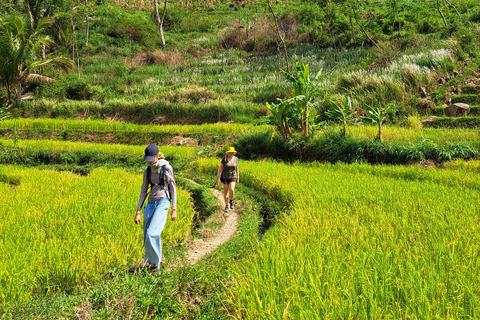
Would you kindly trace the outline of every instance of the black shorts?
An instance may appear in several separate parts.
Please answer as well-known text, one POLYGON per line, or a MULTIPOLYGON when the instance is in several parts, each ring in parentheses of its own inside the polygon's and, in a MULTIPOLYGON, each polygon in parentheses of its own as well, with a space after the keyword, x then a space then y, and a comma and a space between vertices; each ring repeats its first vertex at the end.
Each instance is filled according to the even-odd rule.
POLYGON ((220 180, 223 184, 229 184, 233 182, 237 183, 235 182, 237 182, 237 178, 226 179, 225 180, 222 176, 220 180))

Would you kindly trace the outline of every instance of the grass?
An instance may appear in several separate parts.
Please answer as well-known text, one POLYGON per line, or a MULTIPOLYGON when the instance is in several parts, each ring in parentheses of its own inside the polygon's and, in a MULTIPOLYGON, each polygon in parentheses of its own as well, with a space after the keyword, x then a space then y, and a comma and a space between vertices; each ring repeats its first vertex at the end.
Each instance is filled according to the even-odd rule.
MULTIPOLYGON (((25 301, 59 292, 71 292, 103 276, 106 271, 117 265, 128 266, 141 260, 143 254, 141 245, 142 229, 132 224, 141 182, 141 176, 121 169, 95 169, 85 178, 68 172, 57 172, 49 170, 34 170, 13 166, 0 166, 2 175, 20 177, 20 183, 14 187, 6 183, 1 183, 3 198, 1 230, 0 258, 2 261, 0 275, 0 297, 3 304, 15 301, 25 301), (11 208, 15 208, 16 215, 11 215, 11 208)), ((188 193, 179 187, 178 198, 178 206, 183 209, 176 223, 167 224, 163 234, 163 242, 166 247, 182 243, 189 235, 194 211, 192 201, 188 193)))
POLYGON ((20 129, 35 129, 58 130, 71 130, 82 131, 105 132, 130 132, 153 133, 184 134, 216 134, 220 135, 237 134, 241 134, 247 132, 260 132, 268 129, 270 126, 255 126, 251 124, 231 124, 223 123, 213 124, 191 125, 141 125, 124 122, 120 122, 96 120, 37 119, 30 119, 13 119, 0 121, 0 128, 11 129, 15 128, 20 129))
MULTIPOLYGON (((118 265, 108 269, 106 274, 97 281, 71 294, 64 292, 23 302, 12 302, 1 309, 0 318, 11 319, 48 319, 66 317, 114 318, 135 319, 146 317, 168 319, 225 319, 230 315, 221 299, 225 296, 224 288, 232 286, 232 269, 237 262, 249 255, 255 245, 260 221, 257 212, 260 205, 243 194, 244 187, 239 185, 237 198, 241 206, 239 225, 239 231, 234 238, 220 247, 208 257, 199 261, 196 266, 187 266, 154 275, 142 275, 136 276, 126 271, 124 266, 118 265)), ((206 200, 205 207, 214 211, 217 204, 210 201, 211 193, 197 198, 197 204, 206 200)), ((212 178, 196 172, 191 172, 188 177, 204 183, 212 178)), ((182 249, 178 247, 170 247, 164 255, 169 256, 177 255, 182 249)), ((180 183, 187 189, 199 187, 190 185, 180 178, 180 183)))
MULTIPOLYGON (((458 170, 454 171, 431 169, 428 174, 434 179, 416 179, 419 170, 415 168, 398 169, 387 166, 300 164, 286 164, 271 162, 250 162, 242 161, 242 182, 291 206, 291 214, 284 217, 264 235, 257 251, 238 265, 235 280, 228 302, 236 317, 244 319, 313 318, 409 318, 418 319, 479 317, 479 278, 476 264, 478 253, 478 219, 480 213, 476 205, 479 186, 469 171, 458 170), (444 181, 454 181, 456 192, 444 181)), ((213 160, 197 159, 197 170, 213 174, 217 162, 213 160)))

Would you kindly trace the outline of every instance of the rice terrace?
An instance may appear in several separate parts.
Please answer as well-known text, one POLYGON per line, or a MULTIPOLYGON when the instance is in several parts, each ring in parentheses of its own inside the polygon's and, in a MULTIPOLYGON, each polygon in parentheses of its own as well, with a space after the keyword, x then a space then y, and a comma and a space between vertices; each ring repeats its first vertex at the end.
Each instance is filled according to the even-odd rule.
POLYGON ((0 0, 0 319, 480 319, 480 34, 480 3, 476 0, 151 0, 0 0), (161 237, 163 252, 159 267, 144 261, 144 232, 136 211, 145 168, 149 165, 146 148, 155 143, 175 172, 177 217, 171 210, 161 237), (233 153, 238 159, 238 181, 230 209, 219 177, 233 153))

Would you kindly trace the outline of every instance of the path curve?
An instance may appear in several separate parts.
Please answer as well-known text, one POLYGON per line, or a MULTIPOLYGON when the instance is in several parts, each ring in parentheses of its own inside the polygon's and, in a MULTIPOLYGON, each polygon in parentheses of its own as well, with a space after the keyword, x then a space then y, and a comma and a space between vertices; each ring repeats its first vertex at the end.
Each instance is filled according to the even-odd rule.
MULTIPOLYGON (((211 230, 211 232, 203 232, 203 239, 193 239, 188 241, 186 245, 188 249, 188 251, 185 257, 185 261, 189 264, 194 265, 202 258, 209 254, 214 250, 227 241, 234 235, 237 230, 239 218, 236 208, 227 212, 221 211, 217 212, 206 221, 210 221, 214 220, 224 223, 220 229, 211 230)), ((223 193, 211 187, 210 190, 219 200, 221 204, 221 208, 225 208, 225 204, 223 196, 223 193)), ((198 185, 199 184, 194 181, 187 179, 190 183, 198 185)))

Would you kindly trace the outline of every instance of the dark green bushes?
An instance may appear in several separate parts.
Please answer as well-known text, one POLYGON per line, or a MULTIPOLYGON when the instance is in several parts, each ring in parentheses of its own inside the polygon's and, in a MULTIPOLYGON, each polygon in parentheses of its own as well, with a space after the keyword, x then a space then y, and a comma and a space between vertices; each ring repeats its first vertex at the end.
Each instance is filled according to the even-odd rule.
POLYGON ((438 162, 442 162, 457 159, 475 159, 479 157, 480 153, 473 145, 466 142, 458 142, 449 144, 445 146, 441 146, 429 141, 424 141, 416 143, 408 143, 402 142, 387 144, 373 140, 362 140, 358 141, 348 136, 344 137, 339 132, 331 131, 318 136, 306 138, 295 137, 284 143, 279 137, 270 141, 271 133, 245 135, 235 140, 233 144, 240 151, 239 156, 245 159, 255 159, 269 157, 279 160, 292 162, 297 160, 304 161, 338 162, 351 163, 390 164, 406 164, 412 161, 432 160, 438 162))
POLYGON ((427 124, 429 128, 447 128, 451 129, 462 128, 469 128, 471 129, 476 128, 480 128, 480 117, 460 117, 456 118, 444 117, 435 118, 433 122, 427 124))
POLYGON ((461 103, 476 104, 480 105, 480 95, 478 94, 464 94, 466 95, 461 95, 452 97, 452 103, 461 103))

